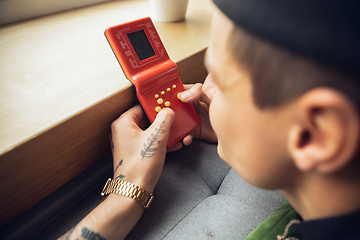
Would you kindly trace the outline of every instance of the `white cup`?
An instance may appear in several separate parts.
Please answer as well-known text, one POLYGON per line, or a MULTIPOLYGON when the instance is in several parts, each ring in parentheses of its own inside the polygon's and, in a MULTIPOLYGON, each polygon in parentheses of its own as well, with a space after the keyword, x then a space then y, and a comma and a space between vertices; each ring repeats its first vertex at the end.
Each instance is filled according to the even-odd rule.
POLYGON ((184 20, 186 15, 187 8, 189 0, 150 0, 152 11, 152 17, 157 20, 164 22, 178 22, 184 20))

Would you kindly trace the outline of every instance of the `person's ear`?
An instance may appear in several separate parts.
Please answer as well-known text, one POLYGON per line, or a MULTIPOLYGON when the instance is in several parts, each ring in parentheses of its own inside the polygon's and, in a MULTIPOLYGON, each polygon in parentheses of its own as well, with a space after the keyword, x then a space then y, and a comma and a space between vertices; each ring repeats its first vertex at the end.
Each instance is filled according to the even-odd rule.
POLYGON ((359 118, 357 110, 350 100, 344 95, 335 89, 324 87, 321 87, 310 90, 297 99, 295 104, 296 110, 295 120, 289 132, 288 145, 289 151, 295 164, 300 171, 306 172, 310 172, 314 171, 325 174, 335 172, 345 166, 357 152, 359 136, 359 118))

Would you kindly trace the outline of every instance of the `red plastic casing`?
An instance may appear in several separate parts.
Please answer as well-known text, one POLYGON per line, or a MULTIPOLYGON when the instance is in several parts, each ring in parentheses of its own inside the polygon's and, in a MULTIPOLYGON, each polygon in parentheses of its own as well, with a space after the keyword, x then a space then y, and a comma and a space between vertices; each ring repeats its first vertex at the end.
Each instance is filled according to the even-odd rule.
POLYGON ((150 121, 153 122, 158 112, 154 109, 158 107, 164 108, 166 102, 170 102, 170 107, 175 113, 175 120, 171 128, 167 147, 170 147, 181 140, 196 128, 200 123, 199 118, 192 104, 184 103, 177 98, 178 93, 184 91, 183 85, 179 77, 177 65, 170 59, 156 30, 151 18, 147 17, 105 29, 105 35, 123 71, 128 79, 132 82, 136 89, 138 99, 150 121), (129 39, 128 35, 142 30, 145 32, 147 38, 153 50, 154 55, 140 61, 139 57, 129 39), (157 103, 159 98, 164 99, 161 104, 157 103))

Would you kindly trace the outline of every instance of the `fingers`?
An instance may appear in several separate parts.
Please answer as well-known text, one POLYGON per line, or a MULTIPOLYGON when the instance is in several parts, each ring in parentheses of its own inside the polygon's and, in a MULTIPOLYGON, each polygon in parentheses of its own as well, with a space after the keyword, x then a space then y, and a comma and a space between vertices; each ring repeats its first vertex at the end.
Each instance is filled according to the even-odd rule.
POLYGON ((183 140, 183 144, 186 146, 189 146, 192 142, 194 137, 190 134, 191 135, 187 135, 183 140))
POLYGON ((165 129, 168 133, 170 130, 171 126, 175 119, 175 112, 170 108, 163 108, 157 115, 152 125, 152 127, 153 127, 159 124, 164 124, 164 131, 165 129))
POLYGON ((128 111, 123 114, 124 117, 128 117, 130 119, 134 120, 135 123, 139 124, 139 122, 143 119, 145 115, 143 110, 142 109, 140 105, 136 105, 128 110, 128 111))
POLYGON ((119 126, 122 128, 130 128, 134 127, 134 123, 137 126, 139 126, 141 122, 142 124, 144 117, 145 119, 145 115, 140 105, 136 105, 128 110, 124 113, 117 119, 113 122, 112 127, 113 128, 117 126, 119 126))
MULTIPOLYGON (((113 143, 114 132, 119 137, 124 134, 128 136, 132 136, 138 135, 142 133, 148 121, 140 105, 138 105, 131 108, 120 116, 118 119, 113 122, 111 127, 112 133, 110 136, 110 141, 113 143), (128 134, 132 132, 131 135, 128 134)), ((169 108, 165 108, 158 113, 156 118, 150 126, 144 133, 148 132, 153 133, 160 133, 156 136, 159 138, 161 137, 161 142, 165 142, 165 146, 166 145, 170 130, 172 124, 175 118, 175 114, 173 110, 169 108)))
POLYGON ((160 111, 152 124, 144 131, 138 126, 144 117, 144 113, 139 105, 130 109, 112 124, 112 131, 111 138, 113 149, 114 178, 124 179, 142 187, 147 191, 152 192, 160 176, 165 159, 167 143, 171 126, 175 118, 175 114, 173 110, 165 108, 160 111))
POLYGON ((146 140, 144 143, 144 147, 141 151, 142 158, 149 158, 157 154, 158 149, 159 150, 163 151, 159 154, 162 154, 166 152, 166 146, 168 139, 170 131, 171 126, 175 118, 175 114, 173 110, 169 108, 163 108, 157 115, 154 121, 151 125, 146 131, 147 135, 146 140))
POLYGON ((210 99, 203 93, 202 89, 203 85, 201 83, 197 83, 189 88, 185 88, 186 90, 179 95, 180 100, 185 103, 200 102, 198 101, 206 103, 208 106, 210 103, 210 99))

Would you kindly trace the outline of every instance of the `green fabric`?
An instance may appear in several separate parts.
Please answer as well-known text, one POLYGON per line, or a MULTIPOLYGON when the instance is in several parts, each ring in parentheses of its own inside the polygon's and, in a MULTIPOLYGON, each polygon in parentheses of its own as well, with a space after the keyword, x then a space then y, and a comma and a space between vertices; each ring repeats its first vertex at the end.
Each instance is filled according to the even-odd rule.
MULTIPOLYGON (((275 211, 264 221, 253 231, 243 240, 276 240, 278 235, 283 234, 286 227, 289 222, 295 217, 296 213, 292 206, 291 206, 287 200, 281 205, 281 207, 275 211)), ((292 226, 289 230, 288 236, 297 237, 295 229, 292 226)))

